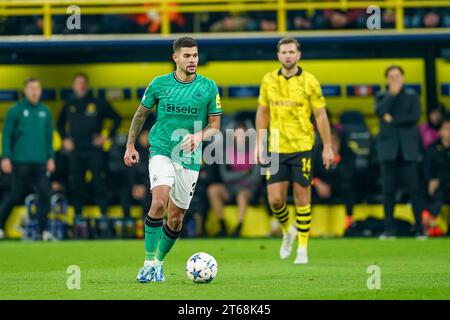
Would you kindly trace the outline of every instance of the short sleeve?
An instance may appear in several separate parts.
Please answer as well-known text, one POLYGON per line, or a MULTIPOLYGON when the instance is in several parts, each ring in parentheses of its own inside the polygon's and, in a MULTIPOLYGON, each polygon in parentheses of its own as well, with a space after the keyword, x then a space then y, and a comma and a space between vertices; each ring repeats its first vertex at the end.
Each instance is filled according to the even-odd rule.
POLYGON ((269 106, 269 102, 267 94, 267 85, 264 77, 261 83, 259 95, 258 100, 259 105, 265 106, 265 107, 269 106))
POLYGON ((212 92, 211 97, 208 103, 208 115, 218 115, 222 114, 221 100, 219 92, 216 84, 213 82, 212 92))
POLYGON ((156 100, 156 88, 155 80, 153 80, 148 86, 145 91, 143 96, 141 100, 141 104, 144 108, 151 109, 153 108, 157 101, 156 100))
POLYGON ((313 77, 311 81, 312 91, 311 89, 310 104, 312 108, 313 109, 317 109, 322 108, 326 106, 326 102, 322 92, 321 86, 319 82, 313 77))

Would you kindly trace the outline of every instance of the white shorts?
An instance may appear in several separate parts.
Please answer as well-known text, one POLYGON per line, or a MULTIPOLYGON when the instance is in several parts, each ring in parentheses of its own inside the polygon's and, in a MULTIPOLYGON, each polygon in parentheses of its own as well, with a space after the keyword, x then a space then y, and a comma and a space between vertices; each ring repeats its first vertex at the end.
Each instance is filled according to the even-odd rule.
POLYGON ((182 209, 188 209, 194 193, 199 173, 198 171, 188 169, 183 167, 179 164, 172 161, 168 156, 156 155, 150 158, 149 163, 149 174, 151 189, 152 190, 155 186, 166 185, 171 187, 169 196, 170 198, 176 206, 182 209))

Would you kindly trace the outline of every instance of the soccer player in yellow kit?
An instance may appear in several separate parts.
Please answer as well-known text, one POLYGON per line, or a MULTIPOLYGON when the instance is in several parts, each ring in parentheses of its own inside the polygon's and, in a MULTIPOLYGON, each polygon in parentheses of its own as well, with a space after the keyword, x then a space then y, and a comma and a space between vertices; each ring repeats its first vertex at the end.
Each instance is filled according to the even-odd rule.
POLYGON ((257 136, 257 155, 259 163, 264 164, 269 160, 265 156, 265 144, 264 137, 261 133, 261 129, 268 129, 269 133, 268 151, 272 164, 267 168, 266 175, 268 190, 268 198, 271 209, 281 226, 283 233, 283 238, 280 250, 280 259, 287 259, 291 253, 293 242, 298 236, 298 249, 295 264, 304 264, 308 263, 307 249, 311 219, 311 161, 314 144, 314 128, 310 118, 313 112, 323 144, 323 151, 322 156, 325 167, 329 169, 335 159, 331 146, 330 127, 326 111, 326 105, 319 82, 313 75, 301 69, 297 64, 301 57, 300 44, 295 38, 282 38, 277 45, 277 55, 282 67, 268 73, 263 77, 261 85, 256 118, 257 136), (296 212, 296 229, 291 223, 286 202, 290 182, 293 182, 293 190, 296 212))

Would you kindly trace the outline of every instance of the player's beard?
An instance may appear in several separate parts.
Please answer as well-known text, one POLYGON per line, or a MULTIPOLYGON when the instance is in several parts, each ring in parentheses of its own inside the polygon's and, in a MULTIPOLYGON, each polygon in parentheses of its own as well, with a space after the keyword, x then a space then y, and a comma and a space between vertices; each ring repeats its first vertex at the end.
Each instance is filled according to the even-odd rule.
POLYGON ((284 63, 282 64, 283 68, 287 70, 288 71, 293 70, 291 69, 295 68, 296 64, 296 62, 292 62, 294 63, 286 64, 284 63))
POLYGON ((187 66, 185 70, 185 74, 188 76, 193 75, 196 73, 197 68, 195 65, 195 68, 193 72, 191 71, 189 71, 189 66, 187 66))

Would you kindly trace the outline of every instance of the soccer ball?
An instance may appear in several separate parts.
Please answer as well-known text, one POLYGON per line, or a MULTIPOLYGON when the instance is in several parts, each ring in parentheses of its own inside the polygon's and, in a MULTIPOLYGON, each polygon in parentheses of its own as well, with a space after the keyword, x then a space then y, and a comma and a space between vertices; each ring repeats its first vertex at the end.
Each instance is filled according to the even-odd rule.
POLYGON ((208 283, 212 281, 216 277, 218 269, 217 267, 217 263, 214 257, 206 253, 202 252, 199 252, 192 255, 188 260, 186 264, 186 272, 189 279, 196 283, 208 283))

